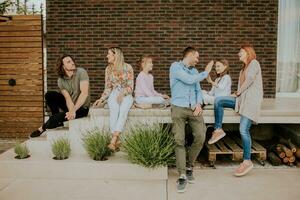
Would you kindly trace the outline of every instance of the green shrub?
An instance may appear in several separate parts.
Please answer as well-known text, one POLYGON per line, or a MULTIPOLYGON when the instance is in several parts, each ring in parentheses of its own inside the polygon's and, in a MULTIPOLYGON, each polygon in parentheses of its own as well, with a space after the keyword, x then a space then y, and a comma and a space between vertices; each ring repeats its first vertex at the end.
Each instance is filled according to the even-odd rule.
POLYGON ((95 130, 88 131, 83 138, 83 145, 88 154, 91 159, 96 160, 100 160, 102 161, 107 159, 107 156, 110 156, 112 152, 111 151, 108 147, 108 145, 110 142, 111 138, 111 134, 108 134, 110 133, 106 131, 102 131, 99 129, 93 129, 95 130))
POLYGON ((15 152, 17 156, 14 158, 21 159, 22 159, 30 157, 29 152, 30 154, 30 152, 27 146, 25 145, 27 144, 17 144, 14 149, 14 153, 15 152))
POLYGON ((124 136, 124 140, 122 146, 122 150, 128 154, 128 159, 132 162, 148 168, 155 168, 163 166, 174 165, 175 163, 175 145, 174 138, 169 132, 169 127, 163 127, 162 125, 144 126, 139 126, 131 129, 131 133, 124 136))
POLYGON ((52 152, 54 155, 55 156, 54 159, 60 160, 67 159, 70 155, 71 151, 70 142, 68 139, 62 137, 56 140, 52 143, 52 152))

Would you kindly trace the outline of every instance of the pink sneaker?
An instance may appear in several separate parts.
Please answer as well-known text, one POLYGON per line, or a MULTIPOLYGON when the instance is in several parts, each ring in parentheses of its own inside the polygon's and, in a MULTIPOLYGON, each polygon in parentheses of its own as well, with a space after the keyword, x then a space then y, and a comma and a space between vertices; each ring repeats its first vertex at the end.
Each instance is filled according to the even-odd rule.
POLYGON ((213 144, 220 140, 221 139, 225 136, 226 136, 226 133, 222 130, 224 129, 217 129, 212 133, 212 137, 209 139, 208 144, 213 144))
POLYGON ((250 161, 243 161, 238 168, 234 171, 234 175, 238 177, 243 176, 245 175, 253 169, 253 163, 250 161))

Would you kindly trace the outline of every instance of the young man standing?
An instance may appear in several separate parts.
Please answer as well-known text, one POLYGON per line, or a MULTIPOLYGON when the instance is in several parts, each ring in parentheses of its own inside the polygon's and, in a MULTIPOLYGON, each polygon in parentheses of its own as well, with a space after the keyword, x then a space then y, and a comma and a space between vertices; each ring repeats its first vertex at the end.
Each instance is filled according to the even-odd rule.
POLYGON ((206 67, 204 72, 199 73, 195 67, 199 60, 199 53, 194 47, 187 47, 183 52, 183 61, 175 62, 171 65, 170 70, 171 103, 171 115, 173 124, 172 129, 175 139, 176 166, 179 173, 179 178, 177 182, 177 192, 185 192, 186 188, 187 182, 192 183, 194 182, 193 171, 192 167, 203 146, 205 139, 206 129, 202 114, 202 110, 203 98, 199 81, 200 82, 209 76, 208 75, 212 68, 214 62, 210 61, 206 67), (188 151, 188 160, 186 163, 185 133, 185 125, 187 121, 192 129, 194 139, 193 143, 188 151))
POLYGON ((40 127, 36 130, 31 133, 30 138, 38 137, 47 129, 55 128, 63 125, 64 121, 70 120, 87 116, 89 109, 90 102, 89 83, 89 78, 87 72, 82 68, 77 68, 73 59, 70 55, 64 55, 57 61, 57 72, 59 76, 58 81, 58 86, 60 90, 60 93, 56 92, 47 92, 45 96, 46 102, 50 109, 52 114, 47 122, 40 127))

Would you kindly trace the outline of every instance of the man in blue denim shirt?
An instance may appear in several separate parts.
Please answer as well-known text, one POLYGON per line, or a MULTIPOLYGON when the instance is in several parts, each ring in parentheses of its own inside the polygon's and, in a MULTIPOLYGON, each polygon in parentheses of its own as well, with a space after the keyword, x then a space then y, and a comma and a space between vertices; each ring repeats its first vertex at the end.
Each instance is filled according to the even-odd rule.
POLYGON ((179 62, 174 62, 170 68, 170 83, 172 100, 171 101, 171 115, 173 124, 172 129, 175 139, 176 166, 180 176, 177 182, 177 192, 184 192, 186 189, 187 182, 194 183, 194 180, 192 168, 195 161, 203 146, 205 139, 206 129, 202 114, 202 108, 203 98, 199 82, 207 78, 209 73, 211 70, 214 63, 213 61, 209 62, 204 72, 200 73, 194 67, 199 61, 199 53, 194 47, 187 47, 183 52, 183 60, 179 62), (194 140, 188 152, 188 162, 186 162, 185 133, 185 125, 187 121, 192 129, 194 140))

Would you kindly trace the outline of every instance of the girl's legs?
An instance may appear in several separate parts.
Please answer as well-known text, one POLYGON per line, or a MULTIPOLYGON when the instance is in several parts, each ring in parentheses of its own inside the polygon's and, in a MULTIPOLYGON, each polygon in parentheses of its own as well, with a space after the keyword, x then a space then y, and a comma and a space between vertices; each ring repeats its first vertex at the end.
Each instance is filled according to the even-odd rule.
POLYGON ((235 97, 227 96, 223 96, 225 97, 216 97, 215 99, 214 106, 215 124, 214 126, 215 130, 213 133, 211 138, 209 139, 208 144, 212 144, 216 142, 222 138, 226 135, 224 131, 222 129, 222 124, 224 112, 224 108, 230 108, 234 109, 235 107, 235 101, 236 101, 235 97))
POLYGON ((136 99, 135 100, 137 104, 164 104, 166 101, 163 97, 159 96, 154 96, 152 97, 136 97, 136 99))

